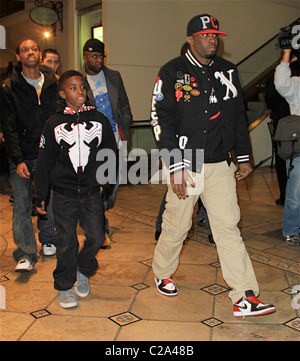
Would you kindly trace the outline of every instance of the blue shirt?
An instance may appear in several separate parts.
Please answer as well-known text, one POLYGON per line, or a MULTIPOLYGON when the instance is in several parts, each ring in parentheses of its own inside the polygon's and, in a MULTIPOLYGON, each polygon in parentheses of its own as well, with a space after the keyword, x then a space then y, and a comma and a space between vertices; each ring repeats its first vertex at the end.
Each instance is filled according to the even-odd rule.
POLYGON ((96 75, 86 75, 90 86, 93 93, 96 105, 98 111, 104 114, 109 120, 115 134, 117 131, 116 120, 115 120, 110 102, 108 94, 107 89, 104 73, 105 72, 101 71, 96 75))

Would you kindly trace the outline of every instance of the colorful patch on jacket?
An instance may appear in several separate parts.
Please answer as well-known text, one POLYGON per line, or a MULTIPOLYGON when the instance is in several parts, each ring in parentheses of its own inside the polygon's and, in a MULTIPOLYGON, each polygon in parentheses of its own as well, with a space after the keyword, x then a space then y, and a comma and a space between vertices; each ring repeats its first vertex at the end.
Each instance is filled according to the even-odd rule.
POLYGON ((198 88, 198 83, 197 83, 195 78, 190 76, 189 74, 182 73, 181 71, 177 71, 177 79, 175 85, 174 84, 176 101, 179 102, 182 97, 184 101, 185 102, 189 102, 191 98, 191 96, 199 96, 200 92, 198 88))

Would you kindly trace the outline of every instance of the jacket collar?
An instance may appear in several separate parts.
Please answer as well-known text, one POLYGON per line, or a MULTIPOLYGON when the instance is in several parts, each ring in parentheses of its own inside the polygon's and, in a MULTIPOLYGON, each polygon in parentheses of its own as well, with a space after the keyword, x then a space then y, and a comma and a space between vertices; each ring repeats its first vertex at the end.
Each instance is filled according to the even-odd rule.
MULTIPOLYGON (((39 68, 40 72, 44 74, 44 79, 45 79, 44 83, 44 87, 45 87, 54 83, 57 83, 57 80, 53 72, 49 67, 42 65, 40 65, 39 68)), ((24 77, 22 75, 22 65, 18 64, 19 65, 16 65, 12 73, 11 77, 11 81, 15 83, 24 82, 26 82, 25 85, 27 83, 24 77)))
MULTIPOLYGON (((185 54, 186 57, 192 65, 202 68, 203 68, 203 66, 196 58, 192 53, 189 48, 185 54)), ((208 66, 211 66, 214 62, 214 60, 212 60, 209 64, 208 66)))
MULTIPOLYGON (((79 71, 85 78, 87 77, 87 73, 86 72, 84 64, 83 66, 79 71)), ((104 64, 102 70, 104 73, 105 74, 107 74, 107 69, 108 69, 104 64)))
POLYGON ((96 108, 93 106, 86 106, 84 103, 78 110, 78 112, 77 112, 71 107, 66 106, 64 109, 63 113, 66 114, 72 115, 76 114, 80 112, 88 111, 96 108))

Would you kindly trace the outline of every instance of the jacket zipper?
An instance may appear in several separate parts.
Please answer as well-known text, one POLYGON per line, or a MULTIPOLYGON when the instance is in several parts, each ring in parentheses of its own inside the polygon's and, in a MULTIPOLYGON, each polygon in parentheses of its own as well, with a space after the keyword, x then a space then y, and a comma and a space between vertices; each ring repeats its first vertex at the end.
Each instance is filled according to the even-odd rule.
POLYGON ((80 191, 80 174, 82 170, 81 159, 81 152, 80 139, 79 122, 79 113, 77 112, 76 116, 77 122, 76 126, 77 124, 78 138, 79 145, 78 147, 79 155, 78 153, 79 159, 78 165, 79 163, 78 170, 78 186, 77 191, 79 195, 80 191))

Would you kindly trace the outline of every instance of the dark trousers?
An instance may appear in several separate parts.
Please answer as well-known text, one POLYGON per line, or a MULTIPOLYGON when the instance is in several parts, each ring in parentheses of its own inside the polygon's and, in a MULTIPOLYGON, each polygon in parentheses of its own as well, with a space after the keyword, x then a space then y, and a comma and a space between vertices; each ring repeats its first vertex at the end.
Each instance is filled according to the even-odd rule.
POLYGON ((71 288, 76 281, 76 273, 77 269, 83 274, 88 277, 94 274, 98 267, 98 263, 95 257, 105 238, 103 220, 103 202, 99 191, 83 198, 79 198, 72 197, 56 192, 53 195, 53 211, 57 234, 57 239, 55 243, 57 250, 57 266, 53 273, 54 279, 54 288, 58 290, 67 290, 71 288), (79 253, 79 245, 77 235, 77 229, 78 221, 85 234, 86 239, 82 248, 79 253))
POLYGON ((277 176, 280 192, 280 199, 283 203, 285 200, 285 194, 287 181, 286 162, 276 154, 275 157, 275 165, 277 176))

